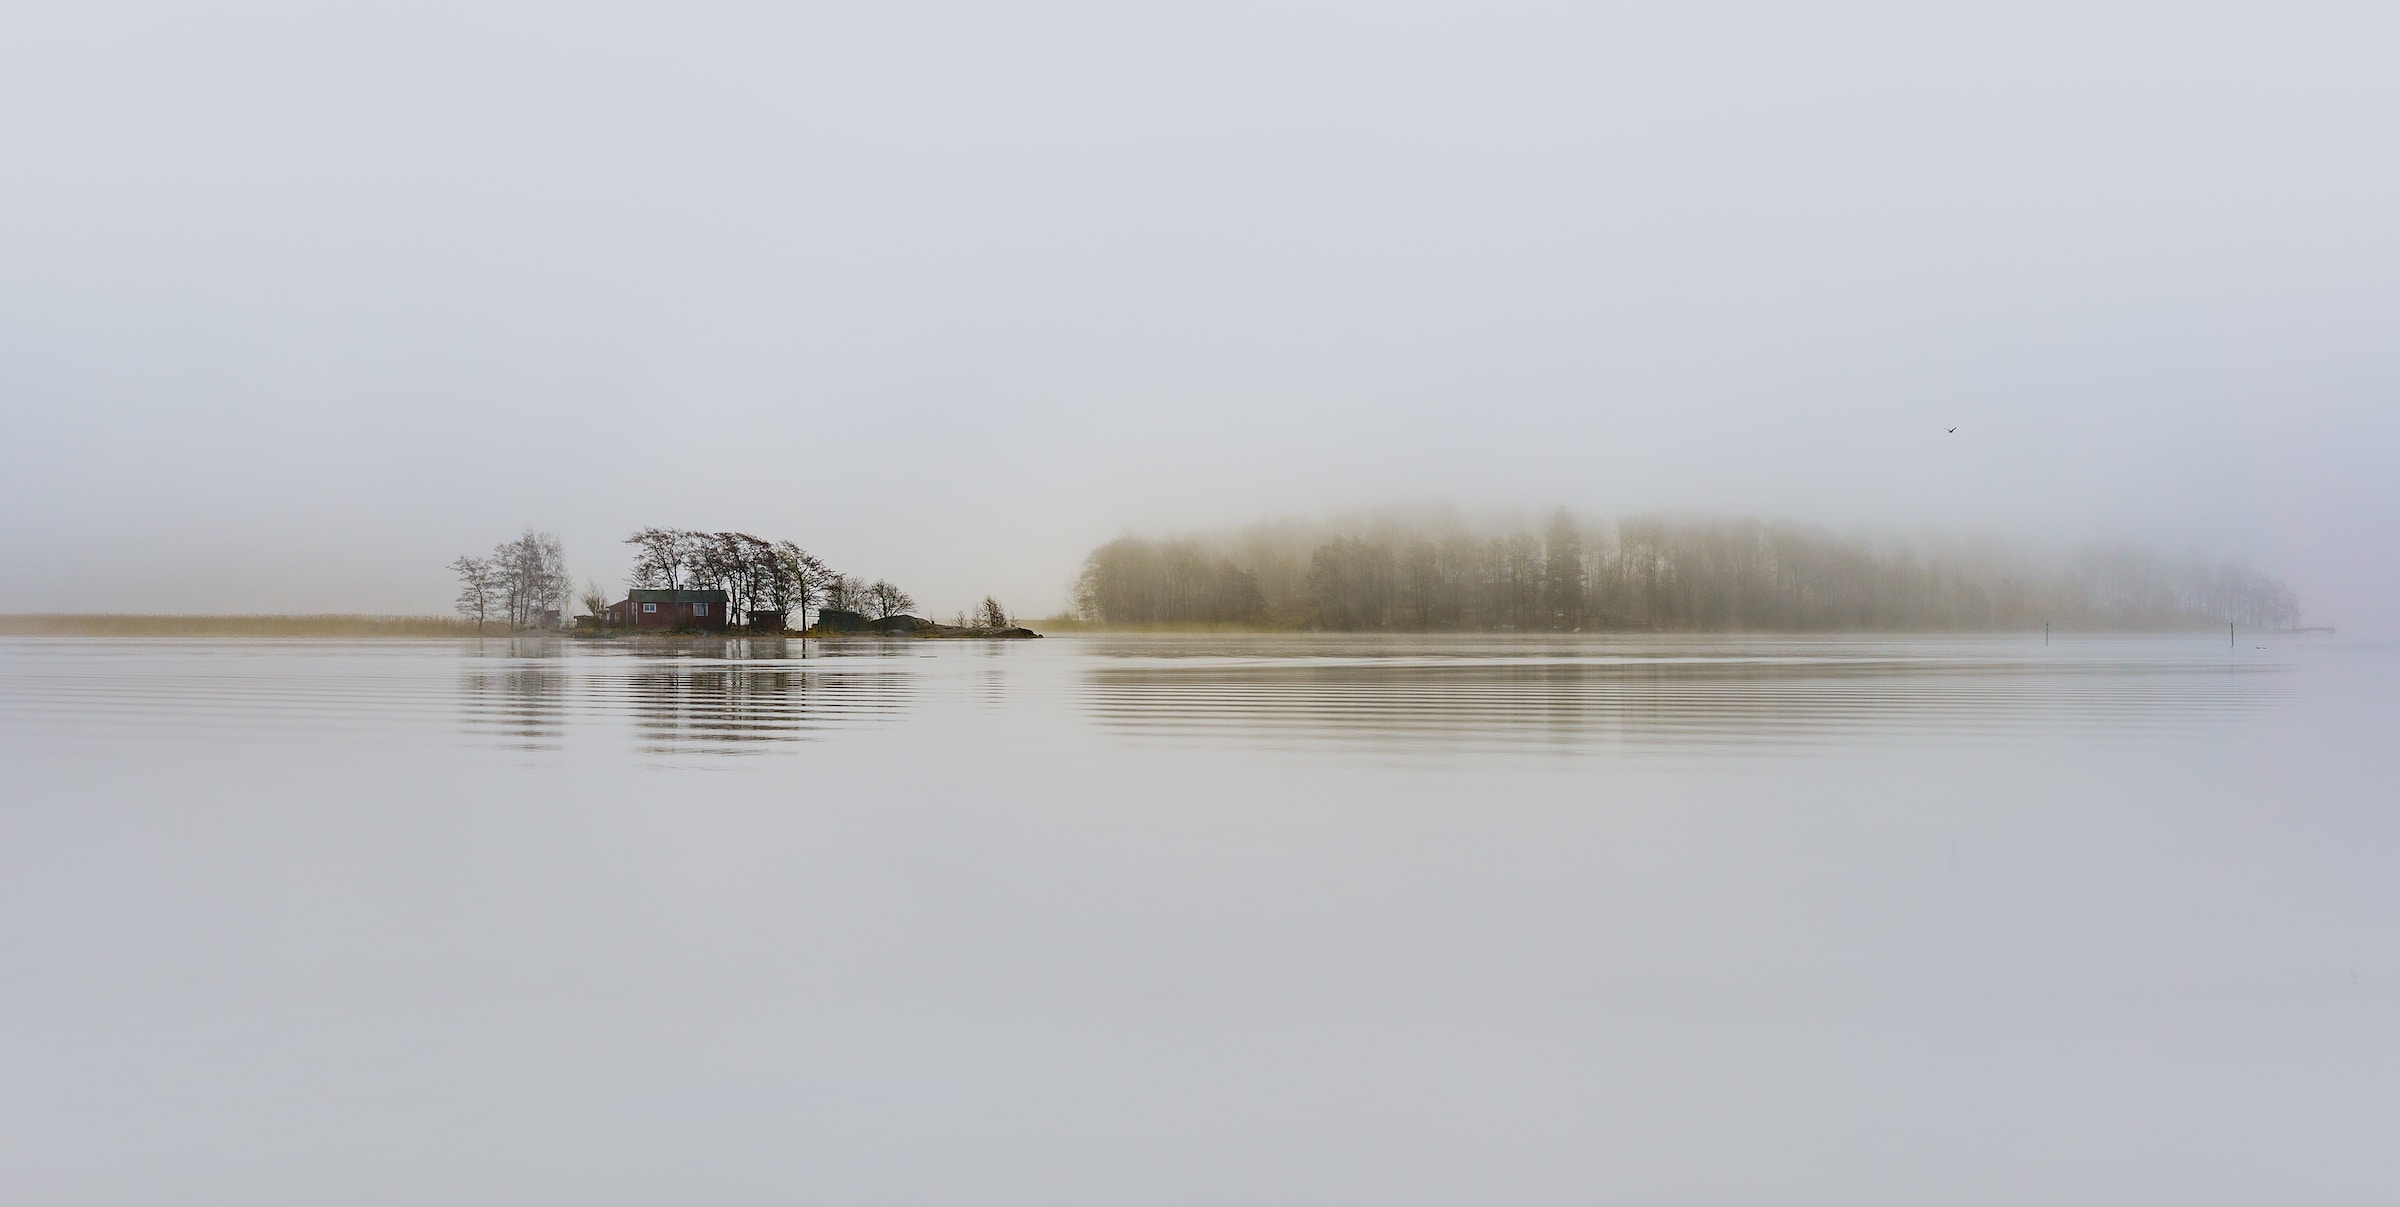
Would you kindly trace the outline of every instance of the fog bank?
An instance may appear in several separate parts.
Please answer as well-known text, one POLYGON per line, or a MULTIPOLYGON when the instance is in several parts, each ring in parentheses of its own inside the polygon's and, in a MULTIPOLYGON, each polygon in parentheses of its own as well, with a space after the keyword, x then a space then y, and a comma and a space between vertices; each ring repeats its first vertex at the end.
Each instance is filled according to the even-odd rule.
POLYGON ((648 526, 786 533, 833 563, 903 584, 939 616, 994 592, 1028 615, 1065 604, 1083 554, 1123 531, 1187 530, 1383 501, 1768 515, 1836 528, 1941 526, 2051 544, 2122 541, 2255 565, 2351 634, 2400 617, 2399 502, 2386 466, 2400 439, 2389 316, 2396 296, 2400 10, 2313 1, 2264 10, 2024 4, 1926 10, 1866 3, 1617 11, 1539 4, 813 7, 371 4, 327 9, 94 3, 18 13, 0 50, 0 509, 0 611, 443 612, 453 591, 445 564, 530 526, 562 535, 571 572, 623 585, 623 534, 648 526))
POLYGON ((2118 545, 2044 553, 1988 539, 1871 540, 1792 523, 1704 516, 1642 515, 1600 521, 1558 508, 1540 521, 1469 520, 1452 510, 1370 513, 1327 522, 1285 521, 1179 539, 1118 538, 1088 555, 1076 585, 1076 615, 1087 623, 1117 626, 1216 626, 1343 631, 1653 632, 1658 631, 1808 632, 2165 631, 2236 626, 2287 631, 2301 624, 2303 606, 2287 585, 2242 566, 2118 545))

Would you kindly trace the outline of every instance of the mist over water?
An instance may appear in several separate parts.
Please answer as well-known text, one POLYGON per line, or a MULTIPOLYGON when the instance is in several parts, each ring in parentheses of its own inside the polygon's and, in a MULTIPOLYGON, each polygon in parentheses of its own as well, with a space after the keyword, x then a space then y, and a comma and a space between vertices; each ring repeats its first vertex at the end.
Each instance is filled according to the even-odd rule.
POLYGON ((652 1203, 1297 1204, 2386 1204, 2400 1200, 2400 887, 2398 633, 2400 5, 1387 3, 678 5, 428 0, 308 6, 100 0, 11 11, 0 58, 0 1204, 652 1203), (1044 641, 457 638, 621 602, 679 620, 826 608, 1054 629, 1044 641))
POLYGON ((2239 626, 2293 632, 2305 613, 2288 585, 2244 567, 2123 547, 2089 547, 2069 555, 2035 553, 1995 541, 1872 542, 1798 524, 1652 514, 1597 522, 1558 507, 1539 525, 1464 524, 1455 512, 1370 514, 1331 525, 1285 521, 1162 541, 1125 535, 1090 552, 1075 585, 1076 614, 1083 621, 1122 628, 1146 625, 1422 632, 1886 632, 2163 631, 2239 626))
POLYGON ((2291 640, 1789 637, 1078 636, 1023 643, 0 641, 0 746, 12 792, 0 823, 0 1120, 13 1138, 0 1183, 28 1202, 301 1204, 380 1192, 440 1202, 877 1199, 1014 1203, 1460 1201, 1504 1188, 1513 1201, 1895 1203, 2381 1201, 2400 1189, 2382 1152, 2400 1067, 2391 746, 2400 668, 2389 647, 2291 640))
POLYGON ((2400 265, 2392 6, 2309 0, 2273 12, 2034 4, 1912 12, 1871 4, 1640 10, 1538 4, 1256 5, 709 9, 707 15, 511 2, 211 12, 145 2, 54 5, 20 15, 0 61, 0 407, 1 611, 444 612, 450 560, 531 527, 561 534, 575 575, 623 587, 625 533, 655 525, 787 535, 842 568, 904 584, 940 616, 994 592, 1031 616, 1064 605, 1082 555, 1126 530, 1159 535, 1386 504, 1718 513, 1868 532, 1991 534, 2050 546, 2114 541, 2244 563, 2289 583, 2318 619, 2361 633, 2400 617, 2391 300, 2400 265))

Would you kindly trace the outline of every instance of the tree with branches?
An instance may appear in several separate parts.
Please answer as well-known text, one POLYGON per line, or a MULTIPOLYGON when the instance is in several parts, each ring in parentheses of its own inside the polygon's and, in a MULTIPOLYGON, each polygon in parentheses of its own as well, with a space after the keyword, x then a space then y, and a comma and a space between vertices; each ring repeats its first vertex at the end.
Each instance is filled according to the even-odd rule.
POLYGON ((717 589, 726 592, 728 612, 737 616, 756 611, 776 611, 798 621, 808 608, 819 604, 863 610, 866 582, 840 575, 809 551, 789 540, 769 540, 746 532, 706 532, 658 527, 641 529, 625 540, 636 547, 635 563, 629 576, 629 586, 650 589, 717 589))
POLYGON ((564 613, 572 582, 564 563, 563 546, 556 535, 527 529, 517 539, 499 544, 487 558, 461 557, 450 564, 462 587, 454 605, 462 617, 474 618, 479 628, 496 617, 512 629, 535 628, 552 609, 564 613))
POLYGON ((699 534, 672 528, 645 528, 628 537, 625 543, 637 546, 636 559, 627 580, 630 586, 648 589, 683 589, 688 572, 699 555, 699 534))
POLYGON ((917 605, 912 596, 888 580, 879 579, 870 585, 865 591, 865 601, 876 618, 884 618, 908 612, 917 605))
POLYGON ((781 539, 770 546, 765 592, 768 607, 783 611, 795 621, 803 620, 806 609, 822 598, 827 581, 835 576, 821 560, 791 541, 781 539))
POLYGON ((461 556, 449 566, 460 580, 460 591, 454 602, 455 609, 462 618, 473 620, 480 633, 499 597, 498 576, 493 566, 485 559, 461 556))
POLYGON ((831 609, 863 613, 870 607, 867 597, 868 585, 864 580, 852 575, 836 573, 828 578, 824 596, 824 606, 831 609))
POLYGON ((562 544, 556 534, 538 533, 529 528, 517 539, 497 547, 492 559, 500 569, 502 595, 512 629, 536 628, 547 611, 556 610, 563 615, 572 580, 565 567, 562 544))

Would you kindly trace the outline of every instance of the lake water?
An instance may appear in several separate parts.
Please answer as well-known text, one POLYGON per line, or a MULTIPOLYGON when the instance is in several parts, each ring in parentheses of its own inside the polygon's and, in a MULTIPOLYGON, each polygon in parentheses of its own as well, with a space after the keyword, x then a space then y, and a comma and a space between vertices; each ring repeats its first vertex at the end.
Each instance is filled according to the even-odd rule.
POLYGON ((1130 638, 828 646, 756 641, 668 651, 567 643, 0 640, 0 1202, 36 1204, 1554 1204, 2387 1203, 2400 1201, 2400 656, 2391 647, 2287 640, 2033 638, 1883 640, 1130 638))

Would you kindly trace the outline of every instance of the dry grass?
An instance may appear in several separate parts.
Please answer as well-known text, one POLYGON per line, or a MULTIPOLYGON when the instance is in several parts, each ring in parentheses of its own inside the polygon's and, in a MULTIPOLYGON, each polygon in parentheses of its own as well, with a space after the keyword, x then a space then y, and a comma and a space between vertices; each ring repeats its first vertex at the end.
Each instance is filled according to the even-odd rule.
MULTIPOLYGON (((0 614, 0 635, 76 637, 346 637, 445 638, 478 636, 477 626, 471 621, 435 616, 383 616, 346 614, 287 615, 9 614, 0 614)), ((498 626, 485 626, 484 635, 505 636, 506 630, 498 626)))

